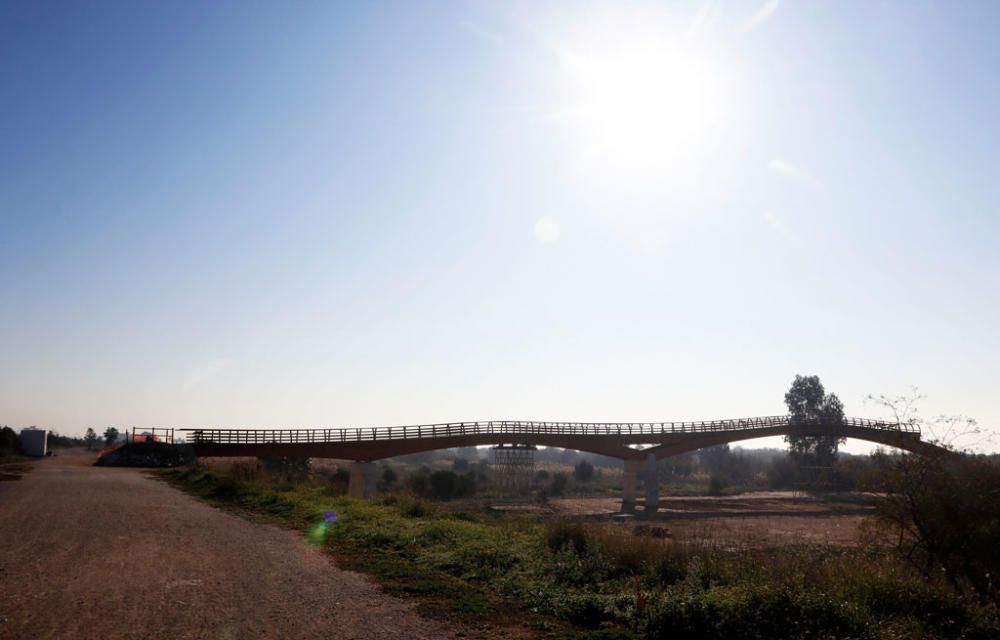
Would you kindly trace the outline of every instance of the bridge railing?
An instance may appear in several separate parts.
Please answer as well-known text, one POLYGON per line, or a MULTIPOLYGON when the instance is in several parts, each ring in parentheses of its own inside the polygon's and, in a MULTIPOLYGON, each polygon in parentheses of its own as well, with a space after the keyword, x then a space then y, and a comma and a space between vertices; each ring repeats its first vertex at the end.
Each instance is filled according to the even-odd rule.
MULTIPOLYGON (((767 416, 741 419, 702 421, 645 423, 639 422, 605 423, 530 421, 483 421, 383 427, 316 429, 181 429, 191 434, 189 439, 193 444, 206 443, 220 444, 331 443, 452 437, 474 435, 564 435, 619 436, 685 434, 764 429, 790 426, 793 422, 789 416, 767 416)), ((845 418, 828 426, 845 426, 873 430, 912 433, 920 433, 917 424, 855 418, 845 418)))

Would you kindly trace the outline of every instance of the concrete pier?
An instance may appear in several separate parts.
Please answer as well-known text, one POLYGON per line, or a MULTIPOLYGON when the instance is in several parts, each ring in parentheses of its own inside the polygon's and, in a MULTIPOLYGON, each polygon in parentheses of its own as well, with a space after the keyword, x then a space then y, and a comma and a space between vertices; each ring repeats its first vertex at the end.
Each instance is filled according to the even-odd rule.
POLYGON ((630 459, 624 459, 623 479, 622 512, 631 512, 635 510, 636 502, 637 479, 642 462, 638 460, 630 459))
POLYGON ((348 495, 354 498, 368 500, 374 499, 376 492, 376 464, 372 462, 357 461, 352 463, 350 471, 348 495))
POLYGON ((659 493, 659 483, 657 459, 655 453, 649 452, 646 457, 643 474, 645 489, 645 512, 652 514, 656 512, 658 507, 659 493))

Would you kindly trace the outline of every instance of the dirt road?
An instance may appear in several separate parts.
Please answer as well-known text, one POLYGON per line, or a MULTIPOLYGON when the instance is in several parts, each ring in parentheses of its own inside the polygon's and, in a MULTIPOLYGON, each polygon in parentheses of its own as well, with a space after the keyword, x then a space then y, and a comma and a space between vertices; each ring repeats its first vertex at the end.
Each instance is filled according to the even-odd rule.
POLYGON ((364 576, 335 568, 328 555, 309 546, 299 534, 275 526, 253 523, 204 504, 137 470, 91 467, 92 457, 76 454, 27 463, 31 470, 17 480, 0 482, 0 639, 70 638, 84 640, 127 638, 247 639, 252 638, 454 638, 455 630, 417 616, 410 604, 384 594, 364 576))

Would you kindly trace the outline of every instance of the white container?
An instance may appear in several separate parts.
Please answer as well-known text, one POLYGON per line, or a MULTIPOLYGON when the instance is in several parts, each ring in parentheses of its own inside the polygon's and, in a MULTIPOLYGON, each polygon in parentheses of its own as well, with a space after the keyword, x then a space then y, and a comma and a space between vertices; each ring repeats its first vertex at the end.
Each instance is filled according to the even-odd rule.
POLYGON ((30 456, 43 457, 47 454, 47 438, 48 432, 45 430, 26 428, 21 431, 20 436, 20 445, 23 453, 30 456))

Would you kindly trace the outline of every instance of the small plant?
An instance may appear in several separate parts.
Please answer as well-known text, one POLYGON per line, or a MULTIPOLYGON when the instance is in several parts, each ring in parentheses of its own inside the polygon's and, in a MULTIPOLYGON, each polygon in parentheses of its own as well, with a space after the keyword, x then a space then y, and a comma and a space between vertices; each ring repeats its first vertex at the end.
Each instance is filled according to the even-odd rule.
POLYGON ((568 548, 578 555, 586 554, 588 547, 588 541, 587 534, 583 526, 578 522, 559 520, 548 525, 546 531, 546 545, 552 552, 561 551, 568 548))

